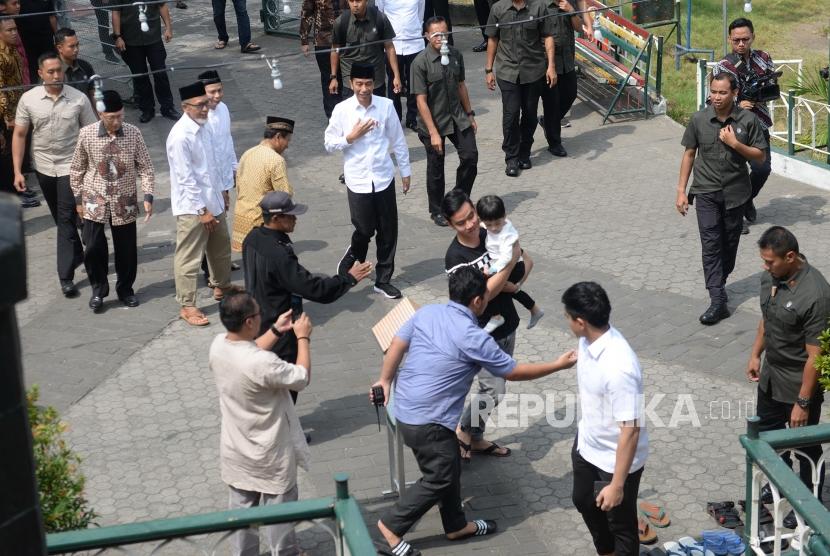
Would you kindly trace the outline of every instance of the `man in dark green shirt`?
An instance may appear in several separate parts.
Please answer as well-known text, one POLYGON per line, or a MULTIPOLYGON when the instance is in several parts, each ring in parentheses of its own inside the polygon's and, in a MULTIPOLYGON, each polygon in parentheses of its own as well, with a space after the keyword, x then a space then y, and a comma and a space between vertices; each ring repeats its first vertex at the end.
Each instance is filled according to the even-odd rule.
POLYGON ((537 123, 537 111, 539 98, 543 87, 555 87, 557 79, 554 57, 554 18, 548 16, 546 5, 540 0, 500 0, 491 7, 486 33, 488 37, 487 58, 485 68, 486 82, 489 89, 494 91, 497 83, 501 91, 503 110, 502 120, 503 130, 503 150, 505 154, 507 176, 518 177, 520 169, 531 169, 530 152, 537 123))
POLYGON ((742 226, 743 207, 752 194, 747 167, 747 160, 761 161, 765 156, 766 143, 760 123, 755 115, 736 106, 733 100, 737 94, 737 85, 733 77, 725 72, 710 79, 710 93, 711 105, 693 114, 681 141, 685 148, 677 187, 676 208, 681 215, 686 216, 690 203, 696 203, 696 212, 701 244, 704 275, 711 302, 709 308, 698 318, 702 324, 712 325, 729 316, 725 286, 727 278, 734 268, 742 226), (693 166, 695 177, 687 195, 686 188, 693 166))
MULTIPOLYGON (((761 280, 760 304, 762 313, 747 369, 749 381, 758 382, 756 414, 760 419, 760 431, 766 431, 818 424, 824 394, 818 384, 818 372, 815 366, 815 359, 820 353, 819 336, 828 325, 830 317, 830 285, 820 272, 809 264, 804 256, 800 254, 797 239, 788 229, 774 225, 763 233, 758 243, 766 271, 761 280), (762 366, 761 357, 764 352, 766 356, 762 366)), ((799 456, 800 475, 804 484, 813 489, 812 470, 809 463, 799 456)), ((823 452, 821 445, 799 448, 816 463, 823 452)), ((796 521, 791 512, 784 520, 785 525, 793 529, 796 521)), ((821 500, 824 474, 822 470, 817 491, 821 500)), ((788 453, 783 459, 791 466, 791 461, 788 453)))
POLYGON ((455 47, 449 46, 449 65, 441 65, 441 52, 442 39, 448 31, 447 21, 442 16, 433 16, 424 23, 425 36, 430 44, 416 56, 411 67, 411 81, 412 93, 416 95, 418 110, 418 136, 426 148, 427 160, 427 189, 429 210, 432 219, 438 226, 448 226, 447 219, 441 214, 441 204, 445 193, 444 152, 444 140, 448 137, 456 148, 459 159, 455 187, 461 189, 469 196, 477 174, 478 152, 475 137, 477 126, 465 81, 465 70, 463 56, 455 47))

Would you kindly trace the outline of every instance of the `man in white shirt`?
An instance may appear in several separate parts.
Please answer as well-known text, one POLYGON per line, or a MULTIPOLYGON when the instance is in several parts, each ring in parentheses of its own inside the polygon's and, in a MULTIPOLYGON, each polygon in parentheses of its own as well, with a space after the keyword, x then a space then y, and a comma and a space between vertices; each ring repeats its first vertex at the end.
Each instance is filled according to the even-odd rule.
POLYGON ((355 228, 350 244, 338 266, 338 274, 345 275, 357 260, 364 263, 372 236, 376 233, 377 253, 376 276, 374 291, 391 299, 400 298, 402 293, 390 283, 393 272, 398 230, 397 208, 394 184, 395 166, 389 154, 390 148, 394 153, 401 176, 403 194, 409 191, 411 174, 407 144, 391 100, 373 95, 374 67, 366 64, 354 64, 351 69, 350 82, 355 95, 336 105, 325 133, 325 147, 328 152, 340 150, 344 152, 344 175, 352 224, 355 228))
MULTIPOLYGON (((306 388, 310 380, 310 336, 313 325, 304 313, 291 325, 291 310, 284 313, 260 336, 261 311, 253 296, 244 292, 234 291, 228 293, 220 305, 220 319, 228 332, 217 336, 210 347, 209 363, 217 385, 221 415, 220 468, 222 480, 229 486, 229 509, 237 509, 298 500, 297 466, 308 470, 310 455, 289 391, 306 388), (293 329, 298 341, 297 364, 287 363, 270 351, 281 336, 293 329)), ((272 554, 283 556, 301 554, 291 523, 264 527, 265 536, 272 554)), ((234 534, 231 542, 234 556, 259 556, 259 537, 256 530, 246 528, 234 534)))
POLYGON ((209 103, 204 84, 197 82, 179 89, 184 113, 171 130, 167 138, 166 149, 170 171, 171 193, 171 209, 177 220, 177 240, 174 258, 174 269, 177 300, 181 306, 180 317, 192 326, 204 326, 210 323, 205 315, 195 306, 198 272, 203 253, 207 256, 215 299, 220 301, 230 286, 230 239, 225 219, 225 206, 221 191, 214 185, 210 175, 212 168, 208 132, 204 127, 208 120, 209 103))
MULTIPOLYGON (((230 191, 235 187, 236 179, 236 171, 238 164, 231 132, 231 121, 227 105, 223 102, 224 92, 220 76, 216 70, 208 70, 198 75, 198 79, 205 85, 205 91, 209 101, 208 122, 204 125, 210 136, 209 142, 214 170, 210 175, 214 180, 214 187, 221 191, 223 197, 225 211, 229 211, 230 203, 230 191)), ((210 275, 206 256, 203 256, 201 266, 206 283, 210 283, 210 275)), ((232 263, 231 270, 239 270, 238 266, 232 263)))
POLYGON ((573 285, 564 292, 562 299, 570 328, 579 339, 577 370, 581 416, 572 451, 573 475, 573 501, 591 533, 596 551, 601 555, 629 556, 638 554, 639 547, 637 501, 640 480, 648 452, 648 439, 644 420, 642 374, 637 357, 623 336, 609 324, 610 303, 604 288, 593 282, 581 282, 573 285))
POLYGON ((392 25, 396 36, 393 42, 397 59, 397 64, 401 80, 402 89, 396 93, 393 88, 394 75, 390 65, 386 65, 387 79, 387 97, 392 99, 399 119, 403 119, 401 96, 407 96, 406 127, 417 131, 417 110, 416 95, 412 93, 410 82, 411 66, 413 60, 425 47, 424 40, 419 40, 422 35, 422 24, 424 13, 425 0, 376 0, 375 5, 385 15, 392 25))

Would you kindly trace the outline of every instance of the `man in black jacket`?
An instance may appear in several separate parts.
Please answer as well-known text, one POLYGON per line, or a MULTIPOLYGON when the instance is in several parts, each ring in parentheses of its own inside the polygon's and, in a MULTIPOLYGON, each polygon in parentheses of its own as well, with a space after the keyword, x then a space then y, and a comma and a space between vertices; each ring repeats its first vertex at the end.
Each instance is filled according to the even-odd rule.
MULTIPOLYGON (((246 291, 252 294, 259 305, 262 315, 262 329, 259 333, 264 333, 279 315, 293 307, 295 314, 302 312, 302 298, 321 303, 332 303, 370 274, 373 265, 369 262, 356 262, 346 274, 327 277, 313 275, 300 264, 293 250, 289 235, 295 228, 297 216, 307 212, 307 206, 295 203, 286 192, 276 191, 266 195, 260 203, 263 213, 264 224, 252 230, 245 238, 242 248, 246 291)), ((293 332, 289 331, 279 339, 272 349, 280 358, 291 363, 296 362, 297 340, 293 332)))

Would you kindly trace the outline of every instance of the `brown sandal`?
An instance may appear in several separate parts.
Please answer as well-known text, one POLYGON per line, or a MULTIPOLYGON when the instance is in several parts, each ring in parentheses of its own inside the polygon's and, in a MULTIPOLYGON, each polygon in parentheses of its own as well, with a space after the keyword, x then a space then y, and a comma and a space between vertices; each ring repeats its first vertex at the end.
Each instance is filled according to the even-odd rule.
POLYGON ((492 442, 488 447, 482 450, 474 449, 471 451, 472 453, 484 455, 496 457, 506 457, 510 456, 512 452, 511 452, 510 448, 504 447, 502 448, 506 451, 502 453, 495 451, 501 448, 499 445, 494 442, 492 442))
POLYGON ((252 43, 248 43, 248 44, 242 47, 241 50, 242 53, 254 53, 262 49, 259 45, 252 43))
POLYGON ((205 315, 197 307, 183 307, 180 311, 180 318, 192 326, 200 327, 209 325, 209 321, 205 315))
POLYGON ((220 50, 225 48, 228 44, 226 42, 218 39, 214 45, 214 49, 220 50))

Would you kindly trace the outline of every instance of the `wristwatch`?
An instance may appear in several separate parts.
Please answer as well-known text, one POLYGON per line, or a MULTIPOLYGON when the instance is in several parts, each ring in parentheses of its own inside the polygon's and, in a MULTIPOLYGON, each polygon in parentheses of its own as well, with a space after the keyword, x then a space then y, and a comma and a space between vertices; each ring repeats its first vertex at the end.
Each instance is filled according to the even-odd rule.
POLYGON ((274 325, 272 324, 270 327, 270 331, 278 338, 280 338, 282 335, 274 325))
POLYGON ((474 110, 470 110, 472 111, 467 112, 468 117, 475 117, 476 114, 474 110))
POLYGON ((202 207, 202 208, 197 210, 197 214, 198 216, 202 216, 206 214, 207 210, 206 207, 202 207))
POLYGON ((493 73, 493 69, 491 68, 489 69, 485 68, 485 74, 493 73))
POLYGON ((808 409, 810 405, 811 401, 811 399, 798 396, 797 400, 797 404, 800 408, 804 409, 808 409))
POLYGON ((112 40, 117 40, 122 37, 120 36, 122 35, 115 33, 113 33, 109 36, 111 36, 112 40))
POLYGON ((337 79, 337 75, 335 74, 331 74, 330 76, 330 80, 334 80, 337 79))

